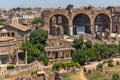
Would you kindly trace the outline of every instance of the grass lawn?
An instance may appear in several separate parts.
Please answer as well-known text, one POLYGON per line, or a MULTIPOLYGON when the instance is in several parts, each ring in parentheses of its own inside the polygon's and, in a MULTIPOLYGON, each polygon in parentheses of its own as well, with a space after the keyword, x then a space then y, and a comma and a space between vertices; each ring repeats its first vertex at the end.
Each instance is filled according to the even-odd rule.
POLYGON ((61 75, 63 78, 63 80, 87 80, 85 76, 84 75, 83 71, 81 70, 76 71, 78 72, 70 72, 62 73, 61 75))
POLYGON ((13 75, 11 76, 11 80, 15 80, 16 78, 21 76, 25 77, 31 74, 31 72, 34 72, 32 71, 26 71, 22 72, 18 74, 13 75))
POLYGON ((118 74, 120 77, 120 65, 115 65, 115 63, 113 67, 104 66, 102 70, 102 72, 99 70, 94 70, 90 72, 92 73, 87 73, 86 71, 85 75, 88 80, 111 80, 112 78, 113 73, 114 74, 118 74))
POLYGON ((63 78, 63 80, 70 80, 71 76, 76 75, 78 73, 76 72, 77 73, 71 72, 67 72, 69 73, 62 73, 61 75, 63 78))
POLYGON ((47 73, 45 74, 50 74, 52 72, 52 68, 44 68, 46 69, 42 69, 47 73))

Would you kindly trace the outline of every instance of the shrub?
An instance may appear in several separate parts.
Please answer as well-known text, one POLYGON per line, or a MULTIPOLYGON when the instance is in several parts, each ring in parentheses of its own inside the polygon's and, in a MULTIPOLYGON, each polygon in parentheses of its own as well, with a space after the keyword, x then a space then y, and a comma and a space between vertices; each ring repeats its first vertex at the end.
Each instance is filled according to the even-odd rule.
POLYGON ((114 66, 112 62, 108 62, 108 65, 109 67, 113 67, 114 66))
POLYGON ((110 63, 108 62, 113 62, 113 60, 109 60, 106 62, 110 63))
POLYGON ((97 68, 103 68, 103 64, 101 63, 100 62, 97 66, 97 68))
POLYGON ((112 79, 113 80, 119 80, 119 75, 117 74, 113 74, 112 79))
POLYGON ((7 70, 14 69, 14 66, 12 65, 8 65, 7 68, 7 70))
POLYGON ((49 61, 49 58, 44 58, 43 61, 44 65, 48 65, 49 61))
POLYGON ((35 71, 31 72, 31 75, 34 75, 35 73, 35 71))
POLYGON ((54 63, 52 68, 54 69, 52 70, 59 70, 59 68, 63 66, 63 63, 59 62, 61 63, 54 63))
POLYGON ((63 68, 68 67, 68 68, 73 67, 79 67, 79 64, 76 62, 70 62, 64 63, 60 62, 58 63, 54 63, 52 68, 54 69, 52 70, 59 70, 59 68, 63 68))

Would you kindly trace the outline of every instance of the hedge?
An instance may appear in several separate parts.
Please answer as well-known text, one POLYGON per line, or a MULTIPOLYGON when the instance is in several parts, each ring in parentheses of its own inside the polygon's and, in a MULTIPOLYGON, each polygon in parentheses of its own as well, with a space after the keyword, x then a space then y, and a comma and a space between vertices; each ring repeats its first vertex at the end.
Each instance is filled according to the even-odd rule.
POLYGON ((57 63, 54 63, 52 67, 54 71, 55 70, 59 70, 59 68, 63 68, 68 67, 68 68, 73 67, 79 67, 79 64, 76 62, 68 62, 66 63, 61 62, 57 63))

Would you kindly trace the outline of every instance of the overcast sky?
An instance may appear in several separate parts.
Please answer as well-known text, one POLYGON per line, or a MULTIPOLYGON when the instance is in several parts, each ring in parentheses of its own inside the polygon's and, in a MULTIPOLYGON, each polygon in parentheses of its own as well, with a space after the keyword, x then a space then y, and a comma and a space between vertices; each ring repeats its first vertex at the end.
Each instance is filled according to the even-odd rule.
POLYGON ((21 7, 23 5, 25 7, 41 7, 45 8, 50 7, 58 8, 59 6, 64 7, 65 7, 69 4, 73 4, 75 8, 76 7, 85 6, 92 5, 97 7, 98 6, 104 7, 109 6, 119 6, 120 4, 120 0, 0 0, 0 8, 6 8, 21 7))

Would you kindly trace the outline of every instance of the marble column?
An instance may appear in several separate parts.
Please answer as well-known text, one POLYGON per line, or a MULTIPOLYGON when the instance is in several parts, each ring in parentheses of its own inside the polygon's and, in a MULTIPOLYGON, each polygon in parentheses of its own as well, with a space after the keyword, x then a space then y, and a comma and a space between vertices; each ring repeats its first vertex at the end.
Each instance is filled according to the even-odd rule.
POLYGON ((16 65, 18 65, 18 48, 14 49, 16 50, 16 65))
POLYGON ((69 32, 70 36, 73 36, 73 28, 72 25, 69 29, 71 30, 69 31, 70 33, 69 32))
POLYGON ((2 63, 1 57, 0 56, 0 66, 2 63))
POLYGON ((27 64, 27 51, 25 51, 25 64, 27 64))

